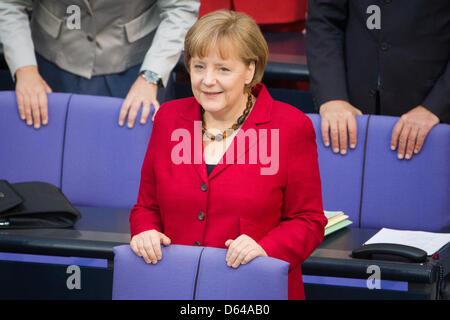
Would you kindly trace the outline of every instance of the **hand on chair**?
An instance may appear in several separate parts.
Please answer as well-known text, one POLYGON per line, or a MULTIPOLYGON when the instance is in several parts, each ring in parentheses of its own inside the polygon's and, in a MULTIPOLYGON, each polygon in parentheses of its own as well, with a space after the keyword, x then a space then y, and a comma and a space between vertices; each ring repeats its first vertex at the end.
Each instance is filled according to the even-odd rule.
POLYGON ((440 119, 430 111, 422 106, 418 106, 403 115, 393 128, 391 140, 391 150, 398 150, 397 155, 398 159, 411 159, 413 154, 418 154, 421 150, 427 136, 433 127, 439 123, 440 119))
POLYGON ((155 264, 162 259, 161 243, 166 246, 170 245, 171 241, 167 236, 162 233, 155 230, 149 230, 138 234, 133 237, 130 243, 130 246, 133 252, 137 255, 144 258, 145 262, 155 264))
POLYGON ((127 117, 128 117, 127 125, 129 129, 134 126, 139 110, 142 104, 142 110, 140 122, 142 124, 146 123, 151 111, 151 105, 153 105, 155 109, 152 120, 153 121, 156 113, 159 108, 159 104, 157 100, 157 92, 158 88, 156 84, 149 83, 142 77, 140 75, 132 86, 123 103, 120 111, 119 120, 119 125, 123 126, 127 117))
POLYGON ((353 150, 357 143, 357 127, 356 116, 362 114, 360 110, 356 108, 346 101, 340 100, 333 100, 322 104, 320 108, 321 122, 321 129, 323 142, 326 147, 330 146, 330 137, 331 139, 331 144, 333 152, 345 155, 348 149, 348 143, 353 150))
POLYGON ((34 124, 34 129, 40 129, 41 123, 46 126, 48 122, 48 108, 47 93, 51 93, 52 90, 40 75, 36 66, 25 66, 18 69, 15 74, 16 80, 16 95, 19 114, 21 119, 26 121, 27 125, 30 126, 34 124))
POLYGON ((231 267, 236 268, 240 265, 249 263, 250 261, 259 256, 267 256, 267 254, 263 248, 254 240, 250 237, 244 234, 238 237, 234 240, 229 239, 225 242, 225 246, 228 247, 226 258, 227 265, 231 267))

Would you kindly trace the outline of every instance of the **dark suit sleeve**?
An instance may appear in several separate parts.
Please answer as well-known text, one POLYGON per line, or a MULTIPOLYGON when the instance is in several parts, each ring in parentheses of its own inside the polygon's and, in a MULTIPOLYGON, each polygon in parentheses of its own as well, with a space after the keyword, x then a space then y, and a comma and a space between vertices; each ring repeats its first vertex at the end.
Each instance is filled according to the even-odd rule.
POLYGON ((422 104, 423 106, 435 114, 442 122, 449 123, 450 121, 450 70, 450 61, 448 61, 445 71, 438 80, 430 92, 427 96, 422 104))
POLYGON ((324 103, 331 100, 343 100, 348 101, 348 97, 346 81, 346 74, 344 49, 345 29, 347 17, 347 0, 309 0, 308 5, 308 14, 306 26, 306 49, 308 65, 310 76, 310 84, 317 110, 324 103))

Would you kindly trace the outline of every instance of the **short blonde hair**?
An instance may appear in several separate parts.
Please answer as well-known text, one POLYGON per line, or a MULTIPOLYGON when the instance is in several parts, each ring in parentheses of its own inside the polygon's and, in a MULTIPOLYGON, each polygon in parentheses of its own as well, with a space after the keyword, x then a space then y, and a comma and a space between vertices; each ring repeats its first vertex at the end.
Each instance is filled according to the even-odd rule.
POLYGON ((247 66, 254 62, 255 64, 255 71, 253 79, 244 89, 249 92, 257 83, 261 82, 267 62, 268 56, 268 47, 259 27, 254 20, 244 13, 226 10, 219 10, 210 13, 199 19, 191 28, 186 35, 184 51, 184 60, 186 69, 189 73, 190 63, 192 57, 197 56, 202 58, 209 54, 213 48, 217 50, 222 58, 227 58, 230 53, 230 46, 233 46, 238 55, 247 66))

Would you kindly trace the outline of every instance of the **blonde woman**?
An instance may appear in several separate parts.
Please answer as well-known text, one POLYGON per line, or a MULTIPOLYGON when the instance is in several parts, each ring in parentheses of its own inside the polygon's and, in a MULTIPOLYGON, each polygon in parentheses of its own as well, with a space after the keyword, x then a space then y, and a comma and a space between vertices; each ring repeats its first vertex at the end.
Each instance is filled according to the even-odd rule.
POLYGON ((221 10, 203 16, 188 32, 185 42, 185 64, 189 72, 194 97, 172 101, 163 105, 157 113, 147 153, 143 164, 139 196, 130 216, 132 250, 150 264, 162 259, 161 245, 178 244, 228 248, 225 263, 234 269, 260 256, 270 256, 289 262, 289 299, 305 299, 300 265, 322 241, 326 219, 323 213, 320 178, 314 130, 309 118, 296 108, 272 99, 261 81, 268 56, 267 45, 256 23, 244 13, 221 10))

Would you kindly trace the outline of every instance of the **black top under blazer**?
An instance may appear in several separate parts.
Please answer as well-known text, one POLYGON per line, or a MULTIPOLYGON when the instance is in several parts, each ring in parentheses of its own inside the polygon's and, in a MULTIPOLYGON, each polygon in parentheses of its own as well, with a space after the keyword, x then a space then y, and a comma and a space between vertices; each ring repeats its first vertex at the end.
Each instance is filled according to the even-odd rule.
POLYGON ((422 105, 439 117, 442 123, 450 123, 450 0, 309 0, 306 39, 306 46, 311 88, 317 109, 321 104, 330 100, 346 100, 364 113, 400 116, 418 105, 422 105), (381 29, 368 30, 367 20, 374 12, 367 13, 368 7, 376 4, 380 9, 381 29), (377 95, 380 103, 377 109, 377 95))

